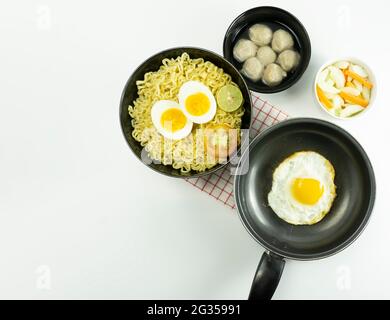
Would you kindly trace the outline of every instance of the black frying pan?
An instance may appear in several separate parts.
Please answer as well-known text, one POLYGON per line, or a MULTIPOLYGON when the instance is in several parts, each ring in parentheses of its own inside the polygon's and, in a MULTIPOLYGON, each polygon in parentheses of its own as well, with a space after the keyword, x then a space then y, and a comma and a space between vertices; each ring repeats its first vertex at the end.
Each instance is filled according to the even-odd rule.
POLYGON ((299 118, 284 121, 268 129, 253 140, 242 156, 235 176, 235 197, 241 220, 249 233, 267 250, 262 257, 253 282, 249 299, 271 299, 278 284, 285 264, 284 258, 299 260, 310 260, 324 258, 339 252, 352 243, 363 230, 367 223, 373 208, 375 197, 375 177, 370 161, 360 144, 349 134, 338 126, 322 120, 303 118, 299 118), (335 182, 337 189, 337 196, 329 213, 317 224, 310 226, 296 226, 289 224, 278 217, 269 206, 267 198, 268 194, 271 189, 273 170, 285 159, 296 151, 309 150, 318 152, 328 159, 333 165, 336 171, 335 182))

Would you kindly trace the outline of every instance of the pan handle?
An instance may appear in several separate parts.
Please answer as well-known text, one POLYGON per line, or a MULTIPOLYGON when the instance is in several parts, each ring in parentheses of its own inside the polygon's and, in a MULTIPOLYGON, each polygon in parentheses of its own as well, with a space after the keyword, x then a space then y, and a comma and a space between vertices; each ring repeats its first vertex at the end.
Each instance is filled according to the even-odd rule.
POLYGON ((272 297, 277 287, 283 271, 285 263, 285 260, 281 257, 271 252, 264 252, 261 259, 254 278, 253 281, 248 300, 270 300, 272 297))

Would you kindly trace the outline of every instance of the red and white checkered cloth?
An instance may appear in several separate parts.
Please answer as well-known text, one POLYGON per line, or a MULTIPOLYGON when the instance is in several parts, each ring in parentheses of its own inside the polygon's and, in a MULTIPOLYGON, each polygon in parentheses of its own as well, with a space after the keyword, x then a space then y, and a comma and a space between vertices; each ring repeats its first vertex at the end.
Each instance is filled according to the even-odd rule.
MULTIPOLYGON (((231 174, 230 167, 228 166, 219 171, 206 177, 187 179, 187 182, 191 184, 198 189, 206 193, 227 206, 233 209, 235 208, 235 204, 233 192, 233 184, 234 178, 231 174)), ((252 138, 265 129, 289 117, 288 115, 259 97, 256 93, 252 93, 253 108, 252 113, 253 116, 250 137, 252 138)))

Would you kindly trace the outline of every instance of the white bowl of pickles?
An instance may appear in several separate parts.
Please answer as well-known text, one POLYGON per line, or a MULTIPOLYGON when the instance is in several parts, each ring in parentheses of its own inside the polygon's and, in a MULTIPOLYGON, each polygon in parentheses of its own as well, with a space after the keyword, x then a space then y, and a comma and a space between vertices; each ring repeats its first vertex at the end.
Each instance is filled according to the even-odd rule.
POLYGON ((321 108, 330 115, 338 119, 351 119, 363 114, 372 107, 376 94, 376 84, 374 76, 370 68, 363 62, 355 58, 342 58, 329 61, 320 68, 316 76, 314 84, 314 91, 316 99, 321 108))

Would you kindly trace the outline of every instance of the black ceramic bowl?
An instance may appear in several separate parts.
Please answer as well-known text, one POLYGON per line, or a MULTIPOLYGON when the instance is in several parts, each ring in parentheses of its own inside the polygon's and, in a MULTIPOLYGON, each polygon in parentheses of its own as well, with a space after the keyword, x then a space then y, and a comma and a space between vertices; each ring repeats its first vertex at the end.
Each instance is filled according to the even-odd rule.
POLYGON ((120 122, 124 136, 130 148, 139 159, 145 164, 154 170, 167 176, 183 178, 204 176, 214 172, 225 166, 227 164, 220 164, 204 172, 198 172, 192 171, 184 175, 178 170, 169 165, 165 165, 152 162, 147 155, 140 143, 133 138, 132 134, 133 128, 131 122, 131 118, 128 112, 128 108, 138 96, 136 84, 136 81, 144 79, 144 74, 151 71, 156 71, 161 67, 163 58, 176 58, 185 52, 189 54, 191 58, 201 58, 212 63, 221 68, 232 77, 232 80, 238 85, 242 92, 244 100, 244 105, 245 112, 242 119, 241 129, 250 129, 251 121, 251 114, 252 104, 249 90, 245 81, 241 75, 234 66, 222 57, 210 51, 204 49, 191 47, 179 47, 177 48, 168 49, 156 54, 149 58, 138 67, 130 77, 123 90, 120 103, 120 122))
POLYGON ((279 85, 274 87, 270 87, 264 84, 260 81, 254 82, 246 78, 245 79, 250 89, 257 92, 264 93, 276 93, 288 89, 298 81, 306 70, 310 60, 311 54, 311 43, 307 31, 298 19, 287 11, 279 8, 266 6, 251 9, 243 13, 234 20, 228 29, 224 38, 223 49, 224 57, 234 65, 240 71, 243 64, 234 59, 233 54, 233 50, 234 46, 239 39, 244 38, 249 39, 248 34, 248 29, 254 24, 259 23, 263 23, 269 26, 275 31, 282 28, 289 32, 293 35, 295 43, 295 49, 299 52, 301 57, 300 64, 293 72, 289 72, 287 77, 279 85))

